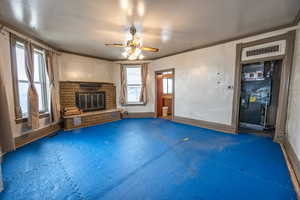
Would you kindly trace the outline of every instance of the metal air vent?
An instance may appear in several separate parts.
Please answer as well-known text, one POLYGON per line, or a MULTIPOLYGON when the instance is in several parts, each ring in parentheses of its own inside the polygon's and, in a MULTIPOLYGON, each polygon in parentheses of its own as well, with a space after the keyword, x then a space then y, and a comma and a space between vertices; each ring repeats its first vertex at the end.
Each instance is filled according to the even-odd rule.
POLYGON ((249 47, 245 48, 243 48, 242 53, 242 61, 246 61, 250 60, 263 58, 270 57, 278 56, 286 54, 285 53, 286 41, 284 40, 279 40, 281 41, 277 41, 263 44, 249 47))
POLYGON ((271 53, 274 52, 278 52, 279 50, 279 45, 274 45, 276 46, 272 46, 258 49, 250 50, 246 52, 246 55, 247 57, 260 55, 265 54, 271 53))

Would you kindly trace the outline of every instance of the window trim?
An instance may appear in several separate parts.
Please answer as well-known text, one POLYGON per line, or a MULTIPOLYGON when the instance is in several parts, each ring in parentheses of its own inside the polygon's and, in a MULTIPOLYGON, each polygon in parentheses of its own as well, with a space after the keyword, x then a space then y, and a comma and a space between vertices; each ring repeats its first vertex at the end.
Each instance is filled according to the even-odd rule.
POLYGON ((130 68, 140 68, 142 74, 142 65, 140 64, 128 64, 124 65, 125 67, 125 72, 126 88, 126 99, 125 104, 122 104, 122 106, 143 106, 147 104, 144 102, 129 102, 127 101, 128 95, 128 87, 129 85, 132 86, 138 86, 142 87, 142 81, 140 84, 128 84, 127 77, 127 69, 130 68))
MULTIPOLYGON (((11 39, 10 42, 10 49, 11 65, 11 69, 13 86, 15 114, 15 120, 16 124, 23 123, 28 121, 28 116, 24 116, 23 113, 18 113, 18 111, 16 105, 18 103, 20 107, 19 92, 19 88, 18 84, 23 81, 28 83, 28 81, 20 80, 18 80, 18 76, 16 56, 16 47, 19 43, 23 44, 27 41, 15 35, 11 34, 10 36, 13 37, 14 43, 11 39)), ((39 119, 51 117, 50 116, 48 102, 46 105, 46 110, 41 112, 39 112, 39 119)), ((43 55, 45 59, 45 56, 44 49, 38 46, 34 45, 33 46, 33 50, 43 52, 43 55)), ((44 71, 45 75, 44 77, 46 78, 46 63, 44 59, 44 62, 44 66, 42 70, 44 71)), ((46 90, 45 94, 46 102, 48 101, 48 93, 46 90)), ((41 82, 41 84, 44 84, 47 91, 47 84, 46 79, 44 83, 41 82)))
POLYGON ((15 115, 16 121, 23 118, 22 113, 20 113, 18 107, 20 107, 19 97, 18 86, 17 72, 16 49, 17 42, 25 43, 24 42, 26 41, 12 34, 10 34, 10 51, 11 63, 11 67, 13 86, 14 104, 15 111, 15 115))
MULTIPOLYGON (((22 123, 24 123, 28 121, 28 117, 24 117, 16 119, 15 120, 15 121, 17 124, 22 123)), ((40 119, 46 118, 50 117, 50 113, 40 113, 39 118, 40 119)))

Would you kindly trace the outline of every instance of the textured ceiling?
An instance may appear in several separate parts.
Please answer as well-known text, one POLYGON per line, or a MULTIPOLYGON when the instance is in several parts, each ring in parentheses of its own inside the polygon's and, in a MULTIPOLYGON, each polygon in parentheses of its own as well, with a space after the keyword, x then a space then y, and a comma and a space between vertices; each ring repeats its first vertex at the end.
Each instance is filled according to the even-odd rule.
POLYGON ((151 59, 168 55, 231 38, 249 34, 288 24, 294 20, 300 8, 300 0, 294 0, 26 0, 25 0, 0 0, 0 17, 1 21, 17 28, 23 32, 36 37, 59 49, 114 60, 123 59, 121 55, 122 49, 103 46, 107 43, 125 42, 130 24, 135 24, 145 46, 157 47, 161 50, 157 53, 145 53, 145 59, 151 59))

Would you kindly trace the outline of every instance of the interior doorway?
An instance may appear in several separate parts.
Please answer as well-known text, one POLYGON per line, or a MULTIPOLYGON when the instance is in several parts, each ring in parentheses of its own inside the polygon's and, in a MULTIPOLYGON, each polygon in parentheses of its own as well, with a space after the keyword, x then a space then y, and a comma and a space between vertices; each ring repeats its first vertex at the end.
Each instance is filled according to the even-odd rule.
POLYGON ((239 128, 241 132, 243 131, 263 134, 271 136, 274 136, 276 124, 277 111, 279 94, 281 74, 282 68, 282 60, 272 60, 268 61, 246 64, 242 64, 242 78, 241 82, 239 124, 239 128))
POLYGON ((156 94, 156 117, 172 120, 174 116, 174 92, 175 94, 174 87, 175 84, 174 79, 174 69, 168 69, 170 70, 156 71, 155 74, 156 94))

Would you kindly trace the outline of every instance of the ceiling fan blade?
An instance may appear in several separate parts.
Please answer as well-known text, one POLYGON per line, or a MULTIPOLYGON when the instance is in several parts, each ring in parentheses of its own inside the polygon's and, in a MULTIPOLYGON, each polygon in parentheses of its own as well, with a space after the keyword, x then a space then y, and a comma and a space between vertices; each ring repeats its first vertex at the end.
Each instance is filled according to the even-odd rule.
POLYGON ((120 47, 127 47, 123 44, 114 43, 112 44, 104 44, 107 46, 120 47))
POLYGON ((144 51, 157 52, 159 51, 159 49, 150 47, 141 47, 141 50, 144 51))

